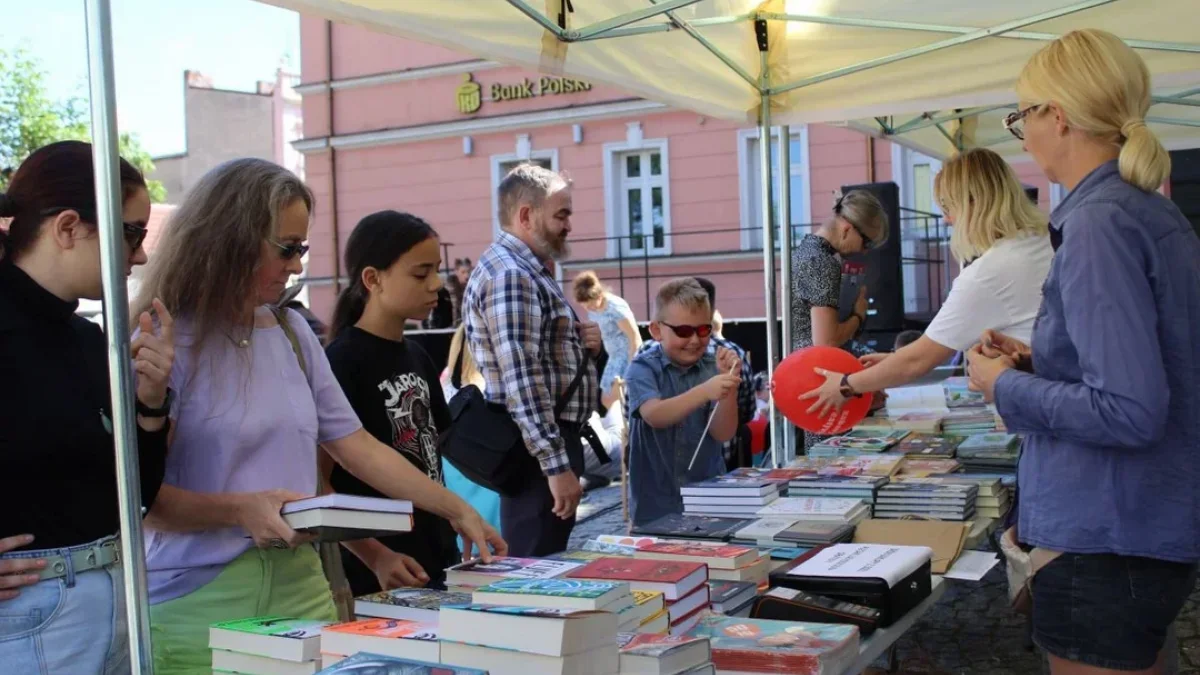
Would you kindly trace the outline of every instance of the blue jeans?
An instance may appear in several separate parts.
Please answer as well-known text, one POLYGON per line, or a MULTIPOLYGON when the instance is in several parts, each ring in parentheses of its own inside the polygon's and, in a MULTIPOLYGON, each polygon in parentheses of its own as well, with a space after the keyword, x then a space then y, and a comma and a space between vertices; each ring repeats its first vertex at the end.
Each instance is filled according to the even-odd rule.
POLYGON ((93 543, 72 548, 10 552, 0 558, 34 558, 64 555, 68 563, 65 576, 22 588, 18 597, 0 603, 0 671, 24 675, 124 675, 130 672, 122 572, 120 564, 76 574, 70 563, 70 552, 91 548, 93 543))

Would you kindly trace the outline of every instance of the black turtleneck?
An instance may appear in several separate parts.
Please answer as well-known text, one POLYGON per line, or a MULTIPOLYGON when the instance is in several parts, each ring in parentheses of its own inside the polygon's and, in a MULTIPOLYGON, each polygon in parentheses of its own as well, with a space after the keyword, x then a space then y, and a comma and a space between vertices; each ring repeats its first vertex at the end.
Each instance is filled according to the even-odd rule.
MULTIPOLYGON (((105 338, 98 326, 75 314, 78 303, 67 303, 51 293, 10 262, 0 260, 0 455, 5 477, 0 496, 0 537, 29 533, 36 537, 31 549, 55 548, 82 544, 119 532, 115 450, 109 422, 111 414, 105 338)), ((167 426, 153 433, 138 429, 143 504, 150 507, 164 478, 167 426)))

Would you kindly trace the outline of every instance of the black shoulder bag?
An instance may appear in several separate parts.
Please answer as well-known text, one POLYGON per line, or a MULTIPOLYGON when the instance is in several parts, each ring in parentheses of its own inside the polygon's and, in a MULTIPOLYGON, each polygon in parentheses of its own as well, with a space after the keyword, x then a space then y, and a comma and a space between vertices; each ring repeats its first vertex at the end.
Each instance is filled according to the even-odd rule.
MULTIPOLYGON (((531 474, 540 473, 537 463, 527 449, 521 431, 504 404, 487 402, 478 386, 468 385, 461 387, 448 403, 451 421, 450 427, 440 433, 439 443, 441 455, 472 481, 505 496, 515 496, 528 481, 531 474)), ((590 355, 585 348, 579 369, 567 389, 556 402, 554 413, 556 422, 577 390, 590 363, 590 355)), ((458 382, 461 374, 462 351, 460 351, 451 379, 458 382)), ((463 349, 468 348, 464 340, 463 349)))

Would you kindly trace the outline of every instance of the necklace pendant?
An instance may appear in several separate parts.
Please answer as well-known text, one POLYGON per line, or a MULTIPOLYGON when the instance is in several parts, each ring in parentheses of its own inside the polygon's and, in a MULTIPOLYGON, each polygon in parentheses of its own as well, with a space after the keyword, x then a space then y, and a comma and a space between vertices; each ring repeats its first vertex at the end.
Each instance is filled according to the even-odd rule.
POLYGON ((243 349, 249 347, 250 343, 249 339, 243 339, 237 342, 238 347, 243 349))

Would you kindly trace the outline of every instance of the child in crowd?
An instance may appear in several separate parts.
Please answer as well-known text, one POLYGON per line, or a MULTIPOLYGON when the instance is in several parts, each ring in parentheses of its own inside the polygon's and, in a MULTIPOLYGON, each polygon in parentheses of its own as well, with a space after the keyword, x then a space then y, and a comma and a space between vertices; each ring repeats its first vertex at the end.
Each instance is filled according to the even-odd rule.
POLYGON ((626 374, 630 423, 629 459, 631 516, 637 525, 683 510, 680 486, 718 476, 726 471, 721 447, 735 435, 738 423, 737 396, 742 364, 732 351, 721 347, 715 355, 707 352, 713 329, 713 312, 707 292, 692 278, 668 281, 658 292, 655 317, 649 329, 657 344, 636 356, 626 374), (710 427, 706 428, 714 406, 718 406, 710 427))
POLYGON ((904 347, 915 342, 923 335, 922 331, 916 330, 906 330, 897 334, 894 343, 893 351, 898 351, 904 347))

